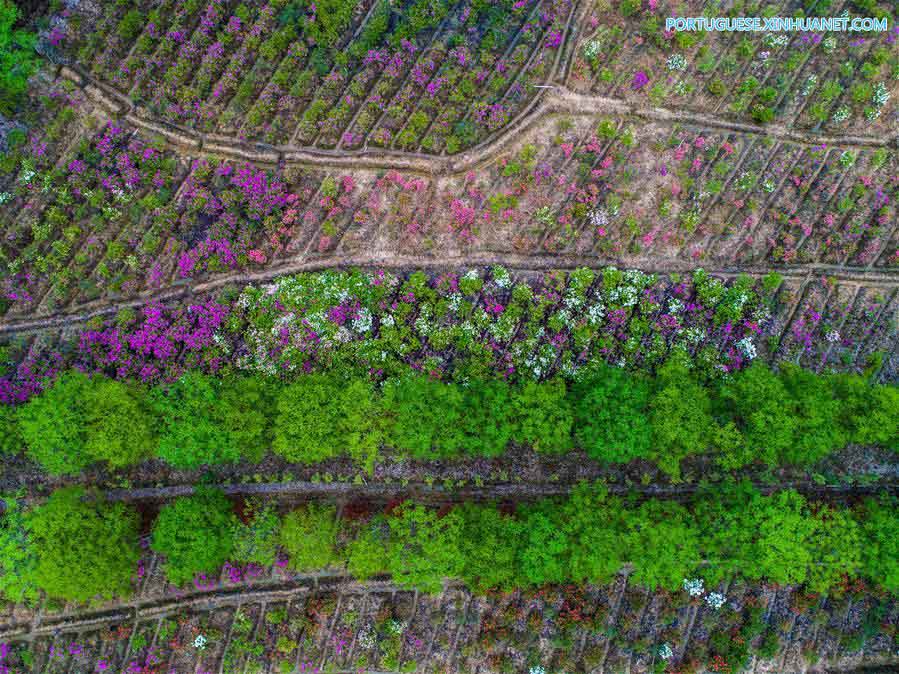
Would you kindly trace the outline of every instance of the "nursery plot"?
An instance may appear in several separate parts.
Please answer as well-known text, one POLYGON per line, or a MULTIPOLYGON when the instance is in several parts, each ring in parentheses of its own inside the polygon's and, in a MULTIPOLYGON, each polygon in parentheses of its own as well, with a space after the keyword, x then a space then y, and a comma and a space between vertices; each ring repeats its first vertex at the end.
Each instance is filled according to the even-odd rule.
POLYGON ((270 3, 198 2, 175 3, 166 1, 116 3, 98 15, 90 7, 77 7, 66 16, 54 37, 54 53, 95 79, 113 86, 147 114, 179 125, 281 145, 357 148, 371 146, 432 153, 455 152, 478 143, 501 128, 527 105, 538 91, 532 87, 552 77, 563 41, 574 16, 574 3, 564 0, 537 0, 489 5, 445 0, 436 3, 406 2, 396 5, 379 0, 357 3, 335 3, 320 10, 285 0, 270 3))
POLYGON ((425 596, 402 591, 372 594, 363 587, 349 587, 338 595, 247 603, 237 608, 191 608, 172 605, 159 615, 123 623, 112 620, 100 629, 85 631, 63 627, 57 636, 38 636, 31 642, 11 640, 3 662, 19 671, 86 672, 142 667, 142 671, 167 671, 171 665, 182 671, 297 671, 378 667, 382 671, 403 666, 421 671, 501 671, 501 667, 567 666, 588 671, 653 671, 660 662, 694 668, 742 670, 798 672, 826 665, 841 668, 891 662, 890 644, 897 615, 896 601, 854 590, 840 598, 825 600, 787 588, 774 592, 760 586, 710 588, 692 596, 689 592, 649 593, 638 588, 628 589, 608 629, 600 626, 608 604, 618 601, 619 589, 615 586, 560 587, 513 595, 469 598, 464 590, 453 589, 441 595, 425 596), (480 638, 450 641, 446 653, 418 649, 419 627, 454 615, 471 601, 481 605, 468 624, 480 630, 480 638), (353 662, 339 660, 336 648, 349 637, 353 662), (337 639, 323 635, 314 625, 336 625, 337 639))
POLYGON ((587 18, 572 55, 565 83, 575 91, 625 98, 639 104, 715 113, 719 116, 756 124, 774 123, 817 130, 870 134, 895 133, 895 103, 888 102, 898 93, 896 74, 899 63, 895 32, 846 33, 806 32, 664 32, 667 17, 741 17, 838 16, 845 11, 849 17, 889 15, 889 3, 879 3, 813 2, 742 3, 728 11, 702 0, 697 2, 657 2, 647 8, 638 3, 622 2, 614 10, 594 11, 587 18))

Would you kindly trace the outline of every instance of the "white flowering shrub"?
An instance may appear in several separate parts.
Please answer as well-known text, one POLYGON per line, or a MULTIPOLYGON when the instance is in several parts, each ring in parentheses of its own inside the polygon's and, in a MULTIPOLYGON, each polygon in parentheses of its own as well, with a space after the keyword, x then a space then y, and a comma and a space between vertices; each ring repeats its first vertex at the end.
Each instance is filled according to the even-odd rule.
POLYGON ((666 642, 660 645, 658 649, 658 655, 662 660, 666 660, 670 659, 673 655, 673 650, 670 644, 666 642))
POLYGON ((717 611, 724 604, 726 600, 725 596, 721 593, 715 592, 711 592, 706 596, 705 601, 708 606, 717 611))
POLYGON ((698 577, 694 579, 683 579, 683 588, 691 597, 701 596, 704 592, 704 581, 698 577))

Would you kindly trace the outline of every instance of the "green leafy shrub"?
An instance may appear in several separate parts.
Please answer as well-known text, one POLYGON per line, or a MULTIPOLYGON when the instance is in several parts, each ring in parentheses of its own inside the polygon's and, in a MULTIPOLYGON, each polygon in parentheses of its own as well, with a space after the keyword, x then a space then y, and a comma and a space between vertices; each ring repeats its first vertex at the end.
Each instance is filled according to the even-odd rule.
POLYGON ((243 562, 253 563, 263 566, 271 566, 276 560, 281 522, 277 514, 272 506, 264 506, 257 502, 252 501, 247 504, 245 511, 245 521, 236 522, 233 534, 233 559, 243 562))
POLYGON ((275 419, 273 450, 290 461, 306 463, 321 461, 345 452, 370 466, 376 455, 378 442, 373 423, 375 412, 373 394, 370 384, 360 379, 342 381, 334 376, 313 374, 304 377, 284 387, 277 399, 277 415, 275 419))
POLYGON ((84 490, 80 488, 64 488, 54 492, 47 502, 34 508, 27 513, 25 520, 29 545, 33 547, 37 560, 33 575, 35 585, 52 597, 81 602, 99 598, 127 597, 131 592, 131 579, 140 555, 138 543, 138 518, 135 512, 122 504, 110 504, 100 501, 87 502, 83 500, 84 490))
POLYGON ((584 448, 588 455, 598 460, 623 463, 648 454, 652 441, 652 430, 648 422, 649 385, 647 381, 610 366, 602 366, 574 388, 576 438, 580 447, 584 448))
POLYGON ((3 514, 0 518, 0 597, 13 603, 34 603, 38 598, 38 589, 35 582, 35 570, 37 562, 35 547, 29 542, 25 514, 16 496, 2 496, 5 507, 3 514))
POLYGON ((418 588, 425 592, 436 593, 442 588, 444 579, 459 577, 463 569, 462 559, 459 553, 459 547, 462 530, 462 517, 458 511, 453 510, 442 516, 433 510, 406 502, 401 506, 396 514, 389 519, 390 536, 388 548, 389 567, 395 581, 402 586, 418 588))
POLYGON ((37 55, 34 50, 35 36, 23 30, 13 28, 19 15, 18 8, 8 0, 0 0, 0 113, 7 115, 13 114, 27 91, 29 77, 37 70, 39 62, 37 55))
POLYGON ((231 554, 234 548, 234 532, 237 522, 230 502, 220 491, 204 488, 197 488, 196 495, 179 498, 162 508, 153 526, 151 545, 153 550, 165 556, 164 570, 169 581, 177 585, 182 585, 199 574, 215 573, 231 554))
POLYGON ((289 556, 291 568, 298 571, 312 571, 329 567, 337 563, 336 544, 338 525, 336 519, 336 509, 332 506, 325 506, 312 504, 295 510, 284 517, 280 531, 280 540, 282 546, 289 556))

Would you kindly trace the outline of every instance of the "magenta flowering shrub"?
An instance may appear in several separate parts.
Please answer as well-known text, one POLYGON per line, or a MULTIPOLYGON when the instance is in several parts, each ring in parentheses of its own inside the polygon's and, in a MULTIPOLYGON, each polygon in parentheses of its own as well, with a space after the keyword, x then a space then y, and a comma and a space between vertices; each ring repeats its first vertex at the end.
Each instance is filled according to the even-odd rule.
POLYGON ((234 7, 218 0, 178 2, 156 0, 147 7, 129 2, 109 7, 99 18, 78 5, 50 19, 67 26, 55 39, 56 47, 94 76, 126 93, 152 115, 209 132, 226 133, 278 143, 357 147, 367 143, 409 150, 458 152, 506 124, 529 100, 535 91, 527 86, 547 79, 568 29, 572 8, 570 0, 526 0, 495 3, 487 7, 478 2, 438 3, 426 13, 408 1, 395 6, 396 21, 381 9, 344 15, 330 9, 304 14, 305 30, 301 30, 295 8, 284 0, 234 7))

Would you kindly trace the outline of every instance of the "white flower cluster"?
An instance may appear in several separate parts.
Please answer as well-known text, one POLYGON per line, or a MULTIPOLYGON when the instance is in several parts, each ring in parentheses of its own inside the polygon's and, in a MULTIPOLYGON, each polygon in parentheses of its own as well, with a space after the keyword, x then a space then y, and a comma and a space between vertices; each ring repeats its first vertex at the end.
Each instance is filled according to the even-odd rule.
POLYGON ((757 351, 755 346, 750 337, 747 336, 737 342, 737 347, 745 357, 751 360, 757 356, 757 351))
POLYGON ((667 641, 659 647, 658 651, 658 655, 662 660, 666 660, 670 659, 673 655, 673 650, 671 646, 667 641))
POLYGON ((776 184, 772 179, 768 178, 763 182, 762 187, 764 191, 768 193, 772 193, 776 188, 776 184))
POLYGON ((591 40, 585 44, 583 51, 584 57, 588 60, 593 60, 599 55, 601 48, 601 42, 597 40, 591 40))
POLYGON ((837 123, 841 123, 850 117, 850 109, 846 106, 842 106, 834 112, 831 118, 832 122, 837 123))
POLYGON ((207 639, 204 635, 200 634, 194 640, 193 644, 196 649, 201 650, 205 649, 207 643, 207 639))
POLYGON ((817 84, 817 77, 814 73, 807 78, 801 91, 801 96, 806 96, 810 95, 815 88, 817 84))
POLYGON ((536 665, 529 668, 529 674, 546 674, 546 671, 544 667, 539 665, 536 665))
POLYGON ((357 641, 360 647, 364 649, 372 649, 376 644, 376 635, 370 626, 366 625, 357 635, 357 641))
POLYGON ((716 592, 711 592, 706 596, 705 601, 707 605, 716 611, 722 607, 726 600, 726 597, 722 593, 716 592))
POLYGON ((832 330, 825 335, 826 340, 831 343, 834 343, 839 341, 841 337, 840 333, 836 330, 832 330))
POLYGON ((591 211, 589 215, 589 219, 591 226, 595 228, 604 227, 608 224, 609 220, 608 213, 604 208, 598 208, 591 211))
POLYGON ((386 626, 386 630, 391 634, 396 635, 402 634, 406 629, 407 625, 405 621, 401 621, 396 619, 392 619, 387 622, 386 626))
POLYGON ((685 71, 687 68, 687 60, 682 54, 674 54, 668 58, 666 62, 667 69, 670 71, 685 71))
POLYGON ((497 265, 492 268, 493 283, 500 289, 506 289, 512 286, 512 282, 511 275, 507 269, 501 266, 497 265))
POLYGON ((700 578, 696 578, 692 579, 683 579, 683 589, 688 592, 689 595, 694 597, 701 596, 704 592, 704 581, 700 578))
POLYGON ((874 87, 872 98, 872 102, 876 107, 880 108, 886 105, 892 95, 887 89, 884 84, 879 82, 874 87))

